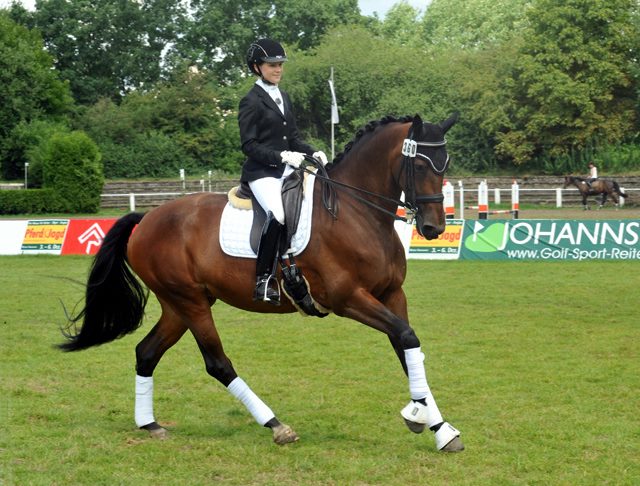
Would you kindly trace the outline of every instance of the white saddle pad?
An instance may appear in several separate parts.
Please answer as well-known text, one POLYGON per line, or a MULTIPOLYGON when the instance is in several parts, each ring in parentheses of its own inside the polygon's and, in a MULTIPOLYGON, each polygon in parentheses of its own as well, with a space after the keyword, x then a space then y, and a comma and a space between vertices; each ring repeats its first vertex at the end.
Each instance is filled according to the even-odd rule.
MULTIPOLYGON (((256 258, 256 254, 252 249, 250 243, 250 232, 253 220, 253 210, 237 209, 228 202, 222 212, 219 236, 220 245, 223 251, 230 256, 246 258, 256 258)), ((315 176, 310 174, 305 179, 305 186, 300 218, 297 230, 292 239, 291 247, 288 253, 298 255, 305 249, 310 239, 313 204, 313 191, 315 176)))

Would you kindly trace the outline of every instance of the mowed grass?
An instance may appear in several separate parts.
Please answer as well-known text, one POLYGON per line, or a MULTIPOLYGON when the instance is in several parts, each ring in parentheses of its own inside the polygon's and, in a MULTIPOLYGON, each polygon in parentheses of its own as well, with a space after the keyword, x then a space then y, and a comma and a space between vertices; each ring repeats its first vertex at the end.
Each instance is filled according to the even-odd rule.
POLYGON ((156 372, 156 417, 171 430, 171 439, 157 442, 136 429, 133 421, 134 347, 157 320, 160 306, 151 298, 143 328, 122 340, 82 352, 65 354, 52 347, 62 339, 58 326, 65 321, 60 300, 71 306, 80 300, 90 260, 84 257, 14 256, 0 258, 0 485, 194 485, 217 484, 242 485, 577 485, 636 485, 640 483, 640 424, 638 419, 640 380, 640 324, 638 298, 640 264, 636 262, 410 262, 406 286, 412 324, 422 342, 430 384, 445 418, 460 430, 467 450, 455 455, 436 452, 431 432, 415 436, 404 425, 398 413, 409 399, 407 381, 385 336, 360 324, 333 316, 323 319, 251 314, 217 303, 213 311, 227 351, 240 375, 301 438, 300 442, 280 448, 223 387, 208 376, 194 340, 188 333, 163 359, 156 372))

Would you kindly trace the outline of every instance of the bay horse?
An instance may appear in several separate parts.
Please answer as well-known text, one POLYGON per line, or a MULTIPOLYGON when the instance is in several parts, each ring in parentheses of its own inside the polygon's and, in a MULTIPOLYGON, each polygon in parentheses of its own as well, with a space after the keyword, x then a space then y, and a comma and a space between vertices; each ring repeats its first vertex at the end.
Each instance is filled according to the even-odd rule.
MULTIPOLYGON (((411 401, 400 412, 410 430, 418 434, 427 427, 433 431, 437 450, 451 452, 463 450, 460 432, 443 419, 428 385, 420 342, 409 323, 406 297, 402 287, 407 269, 404 247, 394 228, 397 206, 402 204, 415 214, 416 230, 427 239, 437 238, 445 229, 442 188, 444 174, 449 162, 445 134, 458 118, 457 113, 437 124, 424 122, 418 117, 386 118, 368 123, 326 169, 327 178, 314 186, 311 236, 307 246, 297 257, 297 264, 307 279, 314 299, 327 311, 358 321, 387 335, 407 376, 411 401), (337 210, 330 212, 321 204, 327 183, 336 187, 337 210), (405 203, 399 200, 404 191, 405 203)), ((230 393, 241 401, 258 424, 271 429, 274 442, 284 444, 298 440, 298 435, 278 418, 238 374, 224 350, 212 316, 212 306, 218 299, 240 309, 262 313, 292 313, 297 309, 285 299, 279 307, 252 300, 256 260, 228 256, 222 251, 219 239, 220 219, 228 197, 211 193, 198 193, 170 201, 144 214, 132 212, 119 219, 105 237, 89 271, 83 310, 71 318, 64 333, 68 340, 58 346, 64 351, 75 351, 110 342, 136 330, 141 324, 148 294, 139 278, 160 302, 162 316, 136 347, 135 424, 157 438, 165 438, 168 432, 156 421, 153 411, 153 373, 164 353, 188 331, 194 336, 205 363, 207 373, 220 382, 230 393)))
POLYGON ((598 178, 589 185, 585 178, 573 176, 565 176, 563 189, 571 185, 575 186, 581 194, 583 207, 586 210, 591 209, 587 203, 587 197, 601 194, 602 196, 598 209, 602 208, 607 200, 607 196, 611 196, 617 208, 618 206, 620 197, 626 198, 627 196, 621 189, 616 181, 602 179, 598 178))

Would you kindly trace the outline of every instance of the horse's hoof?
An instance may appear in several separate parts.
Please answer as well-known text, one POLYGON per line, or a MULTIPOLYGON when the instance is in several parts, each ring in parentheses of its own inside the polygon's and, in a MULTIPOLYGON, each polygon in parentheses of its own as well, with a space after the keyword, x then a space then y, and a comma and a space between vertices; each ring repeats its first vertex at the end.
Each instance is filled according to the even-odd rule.
POLYGON ((164 440, 168 438, 168 431, 157 423, 158 422, 153 422, 153 423, 146 425, 140 428, 148 431, 151 438, 160 440, 164 440))
POLYGON ((451 441, 441 449, 441 451, 446 452, 460 452, 464 450, 464 446, 459 436, 454 438, 451 441))
POLYGON ((412 421, 408 420, 405 418, 404 420, 409 430, 417 434, 418 434, 422 433, 425 429, 426 428, 426 424, 417 423, 412 421))
POLYGON ((274 442, 279 445, 283 445, 295 442, 299 440, 299 437, 292 428, 285 424, 279 424, 272 428, 274 442))

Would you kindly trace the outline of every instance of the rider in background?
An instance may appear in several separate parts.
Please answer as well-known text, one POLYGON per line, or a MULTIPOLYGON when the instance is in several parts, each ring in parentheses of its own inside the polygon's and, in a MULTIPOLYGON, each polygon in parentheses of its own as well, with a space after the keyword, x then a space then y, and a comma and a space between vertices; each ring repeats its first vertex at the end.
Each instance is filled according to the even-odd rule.
POLYGON ((598 173, 597 168, 592 161, 588 164, 589 170, 589 175, 585 182, 591 187, 592 183, 598 178, 598 173))
POLYGON ((283 72, 283 63, 288 60, 284 49, 278 42, 268 39, 261 39, 251 44, 247 52, 246 60, 250 71, 259 78, 244 98, 240 101, 238 117, 242 151, 247 157, 242 167, 241 181, 248 183, 256 199, 267 214, 259 245, 256 266, 256 284, 253 299, 280 305, 280 295, 277 282, 274 277, 280 236, 285 223, 281 192, 283 180, 296 168, 300 166, 306 155, 311 155, 326 165, 327 159, 325 154, 317 150, 302 140, 297 128, 292 103, 287 93, 280 89, 279 85, 283 72))

